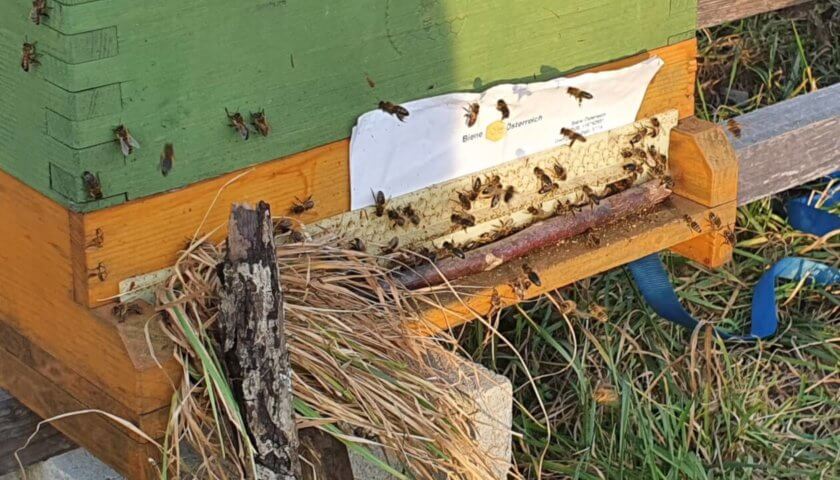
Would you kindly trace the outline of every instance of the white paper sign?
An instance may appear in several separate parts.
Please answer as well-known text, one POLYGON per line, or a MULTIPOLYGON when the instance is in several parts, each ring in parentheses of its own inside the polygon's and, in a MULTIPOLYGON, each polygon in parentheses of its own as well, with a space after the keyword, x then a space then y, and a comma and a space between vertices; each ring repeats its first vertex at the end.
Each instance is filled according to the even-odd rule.
POLYGON ((663 64, 661 58, 655 57, 624 69, 595 73, 531 84, 508 84, 492 87, 481 94, 456 93, 404 103, 410 114, 403 122, 379 109, 361 115, 352 135, 350 150, 351 204, 353 210, 374 204, 371 192, 382 190, 389 197, 395 197, 568 143, 568 139, 560 134, 561 128, 568 128, 587 136, 632 123, 635 119, 649 83, 663 64), (480 107, 477 123, 468 128, 464 109, 475 101, 480 107), (593 98, 581 102, 567 93, 568 87, 575 87, 592 94, 593 98), (496 103, 502 98, 509 107, 510 117, 503 122, 496 103))

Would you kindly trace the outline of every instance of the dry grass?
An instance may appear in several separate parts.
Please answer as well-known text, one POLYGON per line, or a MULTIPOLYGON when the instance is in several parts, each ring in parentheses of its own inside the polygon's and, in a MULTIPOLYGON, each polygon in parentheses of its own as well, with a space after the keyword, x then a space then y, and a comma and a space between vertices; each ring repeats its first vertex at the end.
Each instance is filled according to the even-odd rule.
MULTIPOLYGON (((284 288, 286 328, 293 372, 293 386, 299 425, 320 427, 364 455, 366 445, 382 445, 391 458, 399 458, 415 478, 430 479, 437 474, 466 479, 488 479, 491 464, 471 436, 470 417, 476 406, 460 392, 458 379, 447 379, 446 369, 433 366, 446 363, 456 342, 445 334, 434 338, 415 335, 405 327, 406 321, 418 320, 417 299, 394 282, 373 256, 334 247, 338 242, 323 241, 280 246, 277 250, 281 284, 284 288), (429 355, 438 361, 428 362, 429 355)), ((218 283, 214 268, 223 258, 222 247, 197 242, 186 251, 161 296, 169 313, 168 330, 179 346, 177 355, 184 367, 185 376, 173 402, 174 409, 170 426, 168 461, 176 476, 181 474, 178 445, 184 441, 198 451, 202 464, 192 473, 200 478, 240 477, 253 467, 247 438, 238 433, 239 415, 234 401, 213 371, 218 368, 218 350, 210 333, 218 317, 216 292, 218 283), (198 346, 190 337, 190 329, 201 342, 198 346)), ((394 470, 396 478, 410 478, 394 470)))

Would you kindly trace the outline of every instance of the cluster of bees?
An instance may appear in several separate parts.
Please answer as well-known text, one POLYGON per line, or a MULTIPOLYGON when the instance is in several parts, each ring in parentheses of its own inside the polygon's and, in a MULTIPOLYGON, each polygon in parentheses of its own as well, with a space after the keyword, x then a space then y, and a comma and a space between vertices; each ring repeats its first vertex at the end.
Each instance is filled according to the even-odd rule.
MULTIPOLYGON (((721 219, 713 212, 710 211, 706 219, 713 230, 720 233, 725 243, 734 247, 736 240, 735 235, 731 228, 728 227, 724 228, 721 219)), ((703 230, 701 225, 689 215, 686 214, 682 217, 688 228, 697 233, 702 233, 703 230)))
MULTIPOLYGON (((251 113, 251 128, 246 124, 243 116, 238 112, 231 113, 226 107, 225 112, 230 126, 238 133, 243 140, 248 140, 252 129, 265 137, 270 134, 271 128, 264 110, 251 113)), ((115 141, 118 145, 123 156, 128 158, 135 150, 140 148, 140 144, 125 125, 119 125, 114 130, 115 141)), ((97 175, 87 171, 82 174, 83 185, 89 198, 96 200, 103 198, 101 183, 97 175)), ((173 143, 166 143, 160 156, 160 168, 162 175, 167 176, 173 168, 175 161, 175 151, 173 143)), ((29 44, 31 56, 24 55, 23 63, 30 65, 34 58, 34 45, 25 43, 25 52, 29 44)))

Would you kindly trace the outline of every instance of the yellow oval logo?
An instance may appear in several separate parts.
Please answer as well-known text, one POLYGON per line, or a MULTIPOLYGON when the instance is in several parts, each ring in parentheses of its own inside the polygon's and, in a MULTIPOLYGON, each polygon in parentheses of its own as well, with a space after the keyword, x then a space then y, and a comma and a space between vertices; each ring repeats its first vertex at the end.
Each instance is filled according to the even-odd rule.
POLYGON ((489 140, 495 142, 500 140, 504 138, 507 130, 504 122, 500 120, 492 123, 488 125, 486 130, 485 137, 489 140))

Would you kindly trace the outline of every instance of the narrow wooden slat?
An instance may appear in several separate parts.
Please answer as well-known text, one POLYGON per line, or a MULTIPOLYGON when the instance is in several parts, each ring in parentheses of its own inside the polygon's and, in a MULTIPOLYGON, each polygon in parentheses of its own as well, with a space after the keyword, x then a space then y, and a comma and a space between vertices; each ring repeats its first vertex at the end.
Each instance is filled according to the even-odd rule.
MULTIPOLYGON (((74 246, 85 259, 85 269, 76 269, 77 285, 84 284, 79 300, 92 307, 119 293, 119 280, 170 266, 176 261, 178 252, 192 236, 209 210, 202 232, 221 226, 211 238, 217 241, 223 239, 228 208, 231 203, 265 201, 272 205, 275 215, 282 215, 296 197, 303 198, 312 195, 317 207, 300 218, 307 223, 349 211, 349 177, 348 140, 338 142, 193 185, 180 190, 146 198, 83 215, 84 231, 74 246), (103 264, 109 272, 108 278, 89 277, 87 271, 103 264), (104 233, 104 243, 99 247, 89 247, 97 229, 104 233), (222 190, 211 211, 211 205, 223 186, 245 171, 249 173, 222 190)), ((600 66, 585 71, 599 71, 624 67, 657 55, 665 61, 665 65, 650 85, 638 116, 642 118, 673 108, 677 108, 682 119, 693 114, 696 65, 696 40, 690 40, 600 66)))
POLYGON ((840 169, 840 84, 763 108, 736 118, 742 131, 740 139, 728 133, 739 158, 740 168, 738 202, 741 205, 805 183, 840 169))
MULTIPOLYGON (((34 431, 41 418, 5 391, 0 390, 0 476, 18 469, 18 465, 14 455, 15 451, 22 447, 28 438, 34 431)), ((38 434, 24 451, 20 453, 22 463, 26 466, 72 449, 76 446, 53 427, 47 424, 38 434)))
POLYGON ((705 28, 740 19, 766 12, 806 3, 812 0, 699 0, 698 5, 697 23, 699 28, 705 28))

